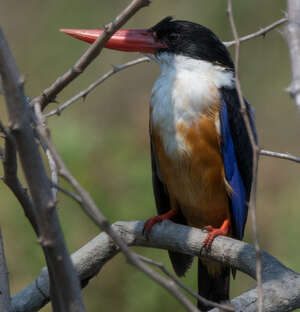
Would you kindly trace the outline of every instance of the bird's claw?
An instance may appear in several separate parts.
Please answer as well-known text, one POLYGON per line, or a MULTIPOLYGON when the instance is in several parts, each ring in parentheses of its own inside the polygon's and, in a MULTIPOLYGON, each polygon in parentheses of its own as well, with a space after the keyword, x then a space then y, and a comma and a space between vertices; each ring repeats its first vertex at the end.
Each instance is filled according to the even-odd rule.
POLYGON ((161 222, 162 220, 163 219, 159 216, 155 216, 151 218, 146 221, 144 225, 142 233, 143 233, 143 235, 147 238, 145 239, 149 239, 150 233, 152 229, 152 227, 156 224, 161 222))
POLYGON ((229 221, 226 219, 220 228, 215 228, 209 225, 210 226, 205 226, 204 229, 205 230, 209 232, 206 237, 202 245, 200 250, 200 254, 202 253, 203 249, 205 249, 209 250, 211 247, 213 242, 216 237, 221 235, 223 236, 227 236, 229 228, 229 221))

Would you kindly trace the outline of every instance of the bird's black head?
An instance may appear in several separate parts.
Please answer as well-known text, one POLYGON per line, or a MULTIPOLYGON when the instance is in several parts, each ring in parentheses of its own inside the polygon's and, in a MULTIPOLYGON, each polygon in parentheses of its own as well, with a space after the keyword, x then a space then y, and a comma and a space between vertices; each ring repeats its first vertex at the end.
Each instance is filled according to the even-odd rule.
POLYGON ((158 49, 156 53, 168 52, 203 60, 223 66, 234 70, 234 65, 230 55, 227 49, 215 34, 207 28, 201 25, 189 21, 173 20, 172 17, 167 17, 149 29, 153 34, 156 40, 164 44, 167 47, 158 49))

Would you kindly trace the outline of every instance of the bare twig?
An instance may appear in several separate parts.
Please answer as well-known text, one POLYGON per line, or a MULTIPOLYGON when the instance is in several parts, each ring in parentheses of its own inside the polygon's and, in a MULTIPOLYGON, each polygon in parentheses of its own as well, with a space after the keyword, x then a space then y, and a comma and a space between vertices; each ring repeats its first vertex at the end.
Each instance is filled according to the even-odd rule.
POLYGON ((36 219, 35 222, 38 226, 39 240, 42 246, 50 273, 51 285, 51 294, 53 307, 55 311, 85 311, 82 300, 80 287, 78 279, 65 245, 63 235, 61 230, 52 196, 51 188, 38 148, 34 139, 33 130, 31 126, 31 112, 24 93, 23 86, 23 80, 20 75, 15 62, 2 32, 0 28, 0 73, 6 100, 11 132, 15 140, 24 173, 33 199, 35 210, 32 214, 36 219))
POLYGON ((111 36, 133 16, 137 11, 146 6, 150 4, 150 0, 133 0, 127 8, 122 11, 118 17, 114 21, 109 24, 105 26, 104 31, 97 39, 87 50, 80 58, 73 67, 60 77, 48 88, 43 91, 43 93, 32 101, 32 105, 38 103, 43 111, 48 104, 48 103, 54 100, 59 92, 61 91, 72 81, 85 70, 85 69, 100 53, 111 36))
POLYGON ((5 256, 4 252, 3 241, 1 230, 1 227, 0 230, 0 311, 9 312, 14 311, 12 310, 10 292, 9 283, 8 272, 6 264, 5 256))
MULTIPOLYGON (((123 240, 128 246, 139 246, 171 250, 191 255, 198 256, 203 242, 207 236, 207 232, 194 228, 173 223, 169 221, 165 221, 153 227, 148 241, 142 233, 144 222, 131 222, 118 222, 112 225, 113 229, 123 240)), ((264 292, 264 312, 292 311, 300 307, 299 295, 300 291, 300 275, 290 270, 266 252, 262 252, 264 292)), ((81 281, 85 281, 97 275, 104 265, 120 251, 106 233, 102 232, 71 256, 81 281)), ((236 268, 255 279, 256 275, 256 264, 254 247, 244 242, 232 239, 228 237, 219 236, 214 240, 210 252, 204 256, 236 268)), ((36 311, 44 305, 49 294, 49 281, 46 269, 41 271, 41 275, 32 283, 12 297, 13 308, 17 311, 27 312, 36 311)), ((231 300, 237 312, 244 312, 257 311, 257 288, 231 300)))
MULTIPOLYGON (((50 170, 51 174, 51 180, 53 185, 58 185, 58 175, 57 171, 56 164, 49 150, 47 148, 45 152, 47 157, 50 170)), ((52 187, 52 193, 54 201, 57 201, 57 189, 56 187, 52 187)))
POLYGON ((81 98, 85 99, 89 93, 111 76, 120 71, 138 64, 145 62, 149 62, 151 60, 147 57, 143 57, 138 59, 137 59, 118 66, 113 66, 112 70, 111 70, 97 80, 84 90, 83 90, 68 100, 56 109, 51 111, 44 115, 47 118, 54 115, 60 115, 63 110, 65 109, 74 102, 81 98))
POLYGON ((300 112, 300 1, 296 0, 287 0, 287 8, 288 22, 284 32, 286 40, 288 45, 290 56, 291 61, 292 81, 288 89, 289 92, 294 99, 300 112))
MULTIPOLYGON (((238 41, 239 41, 240 43, 257 37, 262 36, 264 37, 267 33, 279 26, 287 22, 288 18, 284 17, 273 23, 263 28, 262 28, 258 31, 242 37, 240 37, 238 41)), ((224 45, 228 47, 232 46, 233 45, 237 42, 236 40, 232 40, 234 41, 223 42, 224 45)))
POLYGON ((252 180, 251 191, 250 195, 249 208, 252 219, 252 225, 254 244, 256 251, 256 271, 257 277, 258 299, 258 311, 261 312, 263 311, 262 284, 262 265, 261 254, 258 240, 258 236, 256 218, 256 201, 257 179, 258 162, 259 154, 259 149, 256 143, 255 136, 252 129, 243 96, 239 76, 239 61, 240 43, 233 15, 232 8, 232 1, 228 0, 227 11, 228 16, 236 44, 235 45, 235 78, 237 90, 241 108, 241 112, 245 123, 249 138, 251 143, 253 154, 252 167, 253 165, 252 180))
POLYGON ((268 156, 278 158, 292 161, 298 163, 300 163, 300 157, 297 157, 293 155, 286 153, 280 153, 266 150, 262 149, 260 151, 260 155, 268 156))
POLYGON ((182 282, 168 271, 163 264, 150 259, 143 256, 139 256, 140 259, 145 262, 149 264, 153 265, 157 267, 175 283, 189 294, 194 297, 198 300, 202 302, 204 304, 213 308, 214 307, 222 309, 222 311, 235 311, 234 307, 228 304, 219 304, 211 301, 201 296, 197 293, 193 291, 182 283, 182 282))
POLYGON ((16 197, 20 203, 23 209, 26 216, 31 223, 37 235, 38 233, 38 227, 36 223, 36 214, 34 204, 31 199, 26 190, 22 185, 18 178, 17 170, 17 156, 16 145, 14 137, 11 135, 10 131, 5 129, 0 121, 0 130, 4 133, 5 137, 5 147, 3 151, 3 160, 2 160, 4 176, 3 177, 3 181, 10 189, 16 197))
POLYGON ((60 191, 64 194, 68 196, 72 199, 76 201, 79 205, 82 205, 82 202, 81 197, 76 194, 75 194, 68 190, 63 188, 57 184, 56 185, 53 181, 52 183, 52 187, 53 187, 60 191))
MULTIPOLYGON (((54 187, 58 185, 58 176, 56 164, 47 146, 39 136, 36 132, 35 134, 36 136, 39 141, 41 146, 45 153, 47 158, 51 176, 52 190, 53 200, 56 201, 57 201, 57 187, 54 187)), ((39 110, 35 112, 43 122, 44 124, 44 117, 38 108, 38 106, 37 105, 34 109, 39 110)))

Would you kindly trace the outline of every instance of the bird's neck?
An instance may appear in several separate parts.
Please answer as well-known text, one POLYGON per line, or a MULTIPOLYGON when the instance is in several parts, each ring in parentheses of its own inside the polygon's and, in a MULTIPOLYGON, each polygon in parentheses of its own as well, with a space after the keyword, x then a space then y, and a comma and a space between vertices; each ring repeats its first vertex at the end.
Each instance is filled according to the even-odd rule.
POLYGON ((223 87, 234 88, 234 74, 223 67, 215 65, 209 62, 191 58, 180 55, 174 55, 166 53, 162 53, 157 57, 156 61, 160 64, 161 74, 154 84, 152 91, 150 104, 151 106, 151 118, 153 125, 158 128, 166 149, 173 153, 174 149, 181 148, 180 144, 180 139, 176 132, 176 123, 181 122, 188 126, 192 124, 208 111, 213 106, 220 101, 219 89, 223 87))

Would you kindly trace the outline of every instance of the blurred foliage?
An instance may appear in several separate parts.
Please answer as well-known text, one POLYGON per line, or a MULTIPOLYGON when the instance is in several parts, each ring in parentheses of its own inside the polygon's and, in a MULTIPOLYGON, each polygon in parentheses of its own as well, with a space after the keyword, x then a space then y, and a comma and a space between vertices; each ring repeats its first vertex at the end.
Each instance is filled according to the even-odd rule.
MULTIPOLYGON (((142 64, 113 76, 83 101, 75 103, 59 117, 52 117, 49 123, 54 140, 69 168, 93 197, 102 211, 112 221, 146 219, 155 213, 152 191, 148 134, 148 103, 151 86, 159 71, 156 65, 142 64)), ((1 2, 0 21, 21 71, 25 77, 27 94, 31 97, 38 95, 60 75, 70 68, 87 47, 84 43, 77 41, 58 32, 58 28, 100 28, 115 17, 129 1, 80 0, 64 1, 11 0, 1 2)), ((274 30, 264 38, 258 38, 242 44, 240 72, 244 94, 256 109, 257 126, 261 146, 276 151, 300 154, 299 136, 300 132, 299 114, 293 102, 285 91, 290 81, 290 66, 287 48, 280 31, 274 30)), ((297 242, 300 194, 300 166, 286 161, 262 157, 260 161, 257 210, 260 242, 261 246, 295 271, 300 271, 300 254, 297 242)), ((83 292, 86 305, 89 311, 103 310, 125 312, 183 309, 170 295, 124 261, 124 257, 120 255, 104 267, 99 276, 94 278, 83 292)), ((1 205, 1 225, 5 243, 12 293, 20 290, 35 278, 44 264, 44 259, 33 232, 16 200, 2 183, 0 187, 1 205)), ((166 0, 154 2, 128 22, 125 28, 143 28, 151 26, 167 15, 200 23, 212 29, 225 41, 233 39, 226 15, 226 1, 166 0)), ((285 7, 285 0, 256 0, 238 1, 232 2, 239 33, 244 35, 257 30, 282 17, 285 7)), ((100 232, 74 202, 60 194, 59 203, 59 214, 70 251, 74 251, 100 232)), ((75 82, 60 94, 57 100, 62 103, 110 69, 111 64, 120 64, 139 55, 106 50, 75 82)), ((232 296, 236 296, 254 285, 250 278, 240 273, 232 284, 232 296)), ((171 271, 166 252, 147 249, 144 254, 164 262, 171 271)), ((196 289, 196 270, 195 265, 184 279, 185 284, 196 289)), ((0 94, 0 111, 2 120, 6 119, 3 98, 0 94)), ((252 242, 251 226, 249 220, 245 237, 246 241, 252 242)), ((50 311, 49 305, 41 311, 50 311)), ((51 104, 50 110, 57 105, 51 104)))

